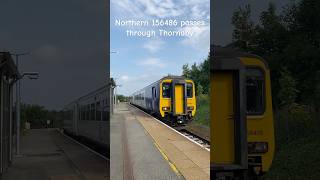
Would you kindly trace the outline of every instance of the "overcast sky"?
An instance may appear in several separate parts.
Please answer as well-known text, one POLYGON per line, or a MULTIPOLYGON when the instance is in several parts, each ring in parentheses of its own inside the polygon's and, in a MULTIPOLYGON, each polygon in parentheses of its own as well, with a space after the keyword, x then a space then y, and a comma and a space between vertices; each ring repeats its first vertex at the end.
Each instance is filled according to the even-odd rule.
POLYGON ((61 109, 64 105, 81 96, 104 85, 106 81, 107 68, 106 67, 106 54, 110 51, 105 49, 106 24, 105 1, 87 0, 0 0, 0 50, 8 50, 14 53, 18 53, 27 51, 32 53, 31 55, 20 57, 20 71, 38 71, 41 79, 35 80, 22 79, 22 101, 29 103, 42 105, 50 109, 61 109))

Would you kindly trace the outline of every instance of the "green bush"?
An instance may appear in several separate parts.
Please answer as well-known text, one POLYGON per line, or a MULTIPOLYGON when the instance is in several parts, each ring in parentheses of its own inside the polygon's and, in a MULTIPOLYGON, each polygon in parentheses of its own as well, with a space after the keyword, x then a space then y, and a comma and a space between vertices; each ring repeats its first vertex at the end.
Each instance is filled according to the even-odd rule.
POLYGON ((195 123, 207 126, 210 126, 210 99, 209 95, 203 94, 197 96, 197 107, 195 117, 195 123))

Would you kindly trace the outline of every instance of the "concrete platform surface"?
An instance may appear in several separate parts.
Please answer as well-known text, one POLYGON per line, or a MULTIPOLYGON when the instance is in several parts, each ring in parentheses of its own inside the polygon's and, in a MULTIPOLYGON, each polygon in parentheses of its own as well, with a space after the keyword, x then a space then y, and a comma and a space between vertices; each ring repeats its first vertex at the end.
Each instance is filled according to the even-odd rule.
POLYGON ((21 156, 14 156, 13 163, 9 168, 2 176, 2 180, 109 180, 109 162, 105 160, 69 139, 64 136, 54 129, 44 129, 42 130, 30 130, 25 133, 24 134, 21 139, 21 156))
POLYGON ((176 173, 174 168, 170 166, 169 162, 162 155, 154 141, 135 117, 135 114, 129 111, 129 107, 125 103, 121 103, 116 106, 114 113, 111 117, 110 124, 110 144, 110 155, 111 159, 110 176, 112 180, 128 180, 132 179, 139 180, 174 180, 183 179, 183 177, 176 173))
POLYGON ((135 117, 143 126, 149 135, 150 134, 153 139, 159 147, 161 151, 165 154, 171 163, 175 166, 185 179, 196 180, 201 180, 210 179, 210 152, 192 142, 156 120, 139 109, 128 104, 125 104, 130 111, 135 117))

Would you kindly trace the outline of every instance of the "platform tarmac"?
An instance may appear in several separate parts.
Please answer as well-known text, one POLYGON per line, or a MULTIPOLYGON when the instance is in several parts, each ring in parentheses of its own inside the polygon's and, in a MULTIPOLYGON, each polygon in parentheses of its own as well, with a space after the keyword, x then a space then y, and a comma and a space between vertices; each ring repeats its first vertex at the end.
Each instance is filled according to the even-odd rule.
POLYGON ((63 135, 57 129, 43 129, 41 130, 29 130, 23 133, 21 140, 21 155, 17 156, 14 156, 12 165, 8 169, 2 176, 2 180, 109 180, 109 164, 108 160, 103 159, 82 146, 81 146, 63 135))
POLYGON ((111 134, 111 148, 110 152, 111 160, 111 166, 110 173, 111 179, 115 179, 120 180, 129 178, 134 179, 180 179, 201 180, 210 179, 210 152, 192 142, 187 139, 140 110, 126 103, 119 103, 115 109, 114 115, 111 118, 110 128, 111 134))

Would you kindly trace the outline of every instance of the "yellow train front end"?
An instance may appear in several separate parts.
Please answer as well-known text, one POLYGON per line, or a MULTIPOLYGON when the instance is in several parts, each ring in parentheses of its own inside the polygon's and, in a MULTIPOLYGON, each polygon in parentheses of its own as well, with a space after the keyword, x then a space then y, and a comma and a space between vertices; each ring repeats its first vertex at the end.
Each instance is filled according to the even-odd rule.
POLYGON ((159 87, 160 86, 159 109, 160 114, 162 118, 172 124, 177 125, 186 124, 193 120, 196 112, 196 105, 195 86, 193 81, 188 79, 180 78, 165 78, 160 81, 159 87))
POLYGON ((211 160, 210 158, 211 170, 213 179, 220 177, 238 177, 238 179, 245 179, 249 173, 249 176, 259 176, 267 172, 271 166, 274 154, 275 145, 271 89, 270 74, 269 69, 265 61, 261 58, 254 55, 232 51, 223 48, 217 50, 210 67, 211 113, 211 160))
POLYGON ((248 165, 253 171, 256 175, 260 175, 267 172, 271 166, 274 154, 275 146, 273 116, 272 101, 271 88, 270 73, 268 68, 265 62, 258 58, 254 57, 240 57, 241 61, 246 67, 246 75, 247 113, 247 130, 248 152, 248 165))

